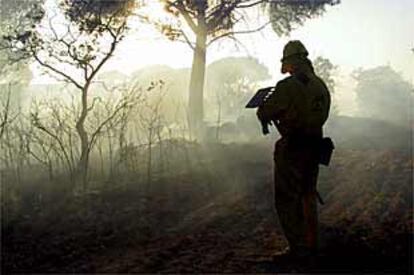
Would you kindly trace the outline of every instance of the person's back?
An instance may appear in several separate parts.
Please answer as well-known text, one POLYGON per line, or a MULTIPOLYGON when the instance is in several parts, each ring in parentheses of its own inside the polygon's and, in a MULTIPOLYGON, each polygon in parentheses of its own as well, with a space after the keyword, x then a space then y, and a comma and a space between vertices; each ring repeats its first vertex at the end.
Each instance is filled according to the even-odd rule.
POLYGON ((304 63, 295 66, 295 72, 292 72, 292 75, 282 80, 277 83, 275 93, 259 110, 259 117, 265 116, 267 120, 272 120, 277 122, 282 136, 305 135, 320 137, 322 136, 322 128, 328 117, 330 106, 330 94, 324 82, 315 74, 311 65, 304 63))
POLYGON ((304 134, 314 136, 322 136, 322 128, 328 117, 330 106, 330 94, 324 82, 311 71, 305 73, 303 72, 295 73, 292 78, 292 82, 295 82, 295 89, 300 95, 295 98, 295 105, 299 112, 298 117, 300 121, 301 129, 304 134))

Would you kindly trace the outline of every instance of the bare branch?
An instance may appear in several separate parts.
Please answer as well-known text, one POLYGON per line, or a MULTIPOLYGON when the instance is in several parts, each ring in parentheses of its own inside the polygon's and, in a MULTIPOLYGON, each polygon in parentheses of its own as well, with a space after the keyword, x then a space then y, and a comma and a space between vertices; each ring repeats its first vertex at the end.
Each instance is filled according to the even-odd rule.
POLYGON ((69 166, 70 168, 71 166, 71 164, 70 159, 68 155, 62 140, 57 135, 53 133, 49 130, 42 124, 41 124, 39 119, 37 116, 37 114, 31 114, 33 125, 38 129, 42 131, 49 136, 55 140, 58 144, 60 148, 60 149, 64 155, 66 161, 69 166))
POLYGON ((255 29, 250 30, 238 31, 230 31, 223 34, 215 37, 208 42, 207 45, 208 46, 215 42, 216 41, 222 38, 236 35, 237 34, 247 34, 257 32, 262 30, 272 22, 270 21, 268 21, 268 22, 259 27, 255 29))
POLYGON ((8 90, 7 97, 3 112, 3 117, 0 126, 0 139, 1 139, 3 135, 7 124, 9 120, 10 107, 10 103, 11 93, 10 85, 9 83, 9 88, 8 90))
POLYGON ((182 42, 186 42, 189 45, 192 50, 195 50, 195 45, 190 41, 188 37, 183 30, 180 30, 181 33, 184 38, 184 41, 182 42))
POLYGON ((90 151, 96 141, 97 136, 108 123, 112 121, 115 116, 123 109, 127 107, 128 103, 127 101, 123 102, 113 111, 113 113, 102 122, 93 133, 91 136, 89 148, 90 151))
POLYGON ((94 77, 100 70, 102 67, 109 59, 112 55, 115 50, 116 46, 120 40, 120 35, 125 27, 126 27, 126 23, 124 22, 117 30, 114 34, 111 29, 108 27, 107 26, 107 30, 110 31, 111 35, 113 38, 109 51, 105 54, 104 58, 98 63, 95 70, 91 72, 87 79, 87 82, 90 82, 94 77))
POLYGON ((77 88, 81 90, 83 89, 82 85, 77 82, 77 81, 67 74, 63 72, 63 71, 56 68, 51 65, 48 64, 41 60, 37 54, 37 53, 32 47, 32 54, 35 60, 42 66, 49 69, 50 70, 61 76, 77 87, 77 88))
POLYGON ((247 8, 249 8, 263 3, 267 3, 271 1, 267 0, 257 0, 255 1, 249 0, 245 1, 242 1, 240 5, 239 3, 237 6, 238 9, 247 8), (252 3, 249 3, 250 2, 252 3))

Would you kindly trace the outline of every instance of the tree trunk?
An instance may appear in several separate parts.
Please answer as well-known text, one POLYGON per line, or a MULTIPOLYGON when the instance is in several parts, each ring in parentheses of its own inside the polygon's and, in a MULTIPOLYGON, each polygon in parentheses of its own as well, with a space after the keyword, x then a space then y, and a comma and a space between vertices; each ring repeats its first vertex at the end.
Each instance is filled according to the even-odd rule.
POLYGON ((84 125, 88 112, 87 100, 88 88, 88 84, 82 91, 82 108, 81 113, 76 124, 76 129, 80 139, 81 145, 81 153, 78 165, 78 172, 77 176, 82 182, 84 188, 86 188, 89 157, 89 148, 88 135, 85 129, 84 125))
POLYGON ((193 62, 192 65, 190 82, 189 91, 189 106, 188 119, 191 132, 192 131, 198 132, 202 122, 204 113, 203 110, 203 95, 205 74, 206 58, 206 40, 207 34, 205 31, 201 31, 196 34, 196 46, 194 50, 193 62))

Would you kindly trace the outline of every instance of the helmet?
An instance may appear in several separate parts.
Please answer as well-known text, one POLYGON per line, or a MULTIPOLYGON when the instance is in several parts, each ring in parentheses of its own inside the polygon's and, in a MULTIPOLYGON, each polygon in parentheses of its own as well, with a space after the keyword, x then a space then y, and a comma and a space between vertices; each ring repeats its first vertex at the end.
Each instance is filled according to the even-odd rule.
POLYGON ((308 56, 308 52, 304 45, 298 40, 291 40, 293 41, 289 41, 285 46, 283 50, 283 54, 282 63, 285 62, 293 57, 299 57, 303 58, 308 56))

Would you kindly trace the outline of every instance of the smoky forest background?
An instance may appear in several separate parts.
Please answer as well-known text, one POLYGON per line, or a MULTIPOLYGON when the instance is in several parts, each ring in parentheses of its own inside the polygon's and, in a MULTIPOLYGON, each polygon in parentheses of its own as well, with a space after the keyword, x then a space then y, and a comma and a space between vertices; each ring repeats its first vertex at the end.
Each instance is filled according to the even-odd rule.
MULTIPOLYGON (((413 85, 389 64, 355 70, 350 77, 355 85, 355 111, 352 115, 340 113, 342 103, 336 96, 339 66, 324 56, 311 56, 317 74, 325 80, 334 100, 330 117, 325 127, 325 135, 333 138, 336 147, 330 167, 320 167, 318 189, 326 204, 319 207, 322 258, 315 267, 293 262, 273 262, 273 255, 283 250, 286 243, 273 206, 273 147, 278 135, 274 129, 269 137, 263 137, 254 111, 243 108, 256 90, 273 78, 268 67, 252 56, 228 56, 209 63, 206 57, 212 44, 228 41, 242 47, 237 35, 248 35, 269 26, 276 37, 285 37, 308 21, 324 16, 332 6, 341 7, 342 2, 331 0, 310 1, 222 0, 1 0, 0 5, 0 160, 1 220, 1 263, 3 273, 193 273, 322 272, 382 272, 407 274, 412 270, 413 206, 412 111, 413 85), (192 67, 179 69, 164 65, 144 66, 130 74, 111 68, 111 60, 116 57, 119 46, 141 25, 150 26, 171 43, 185 43, 193 53, 192 67), (38 71, 55 81, 33 84, 38 71), (161 20, 152 14, 152 5, 156 5, 168 20, 161 20), (264 21, 263 25, 252 16, 252 12, 264 21)), ((140 63, 139 56, 152 53, 139 52, 135 62, 140 63)))

